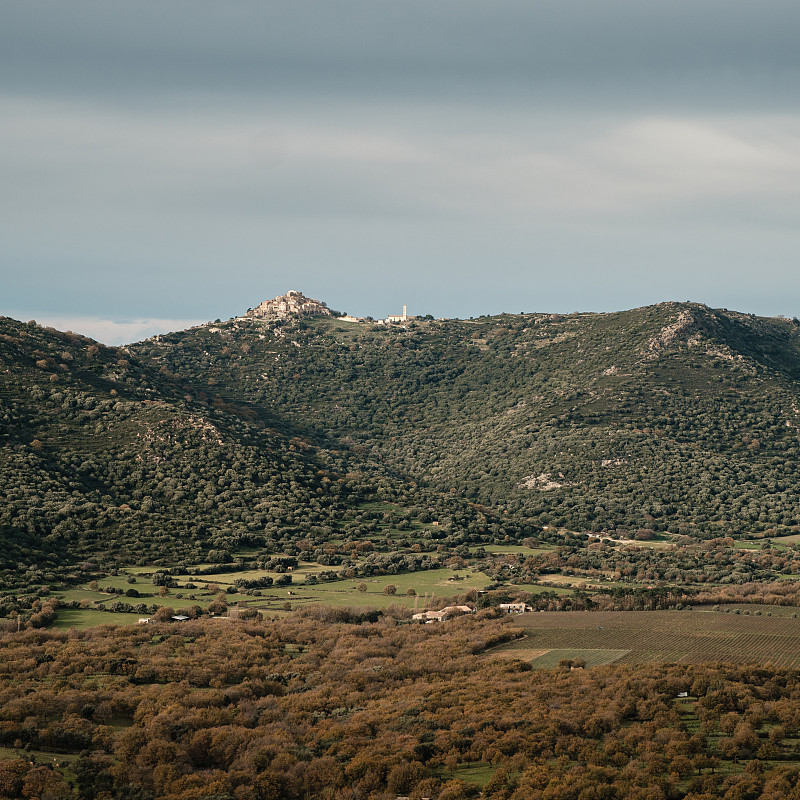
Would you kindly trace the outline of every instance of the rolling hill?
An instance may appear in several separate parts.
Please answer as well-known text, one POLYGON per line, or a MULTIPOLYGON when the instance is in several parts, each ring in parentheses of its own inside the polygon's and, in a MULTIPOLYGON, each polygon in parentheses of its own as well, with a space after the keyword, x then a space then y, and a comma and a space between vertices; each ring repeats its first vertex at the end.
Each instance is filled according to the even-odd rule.
POLYGON ((663 530, 703 536, 794 530, 800 521, 798 449, 800 417, 800 329, 796 320, 770 319, 689 303, 664 304, 610 314, 521 314, 462 320, 415 320, 401 326, 345 322, 333 318, 266 320, 244 317, 151 340, 130 348, 138 357, 233 401, 245 401, 267 413, 285 415, 310 435, 352 454, 372 453, 397 474, 484 505, 528 525, 585 530, 663 530))
POLYGON ((334 450, 320 447, 280 416, 247 404, 234 404, 200 390, 131 353, 101 345, 84 337, 3 318, 0 322, 0 472, 4 499, 0 509, 0 570, 25 582, 46 581, 53 568, 86 560, 111 566, 118 562, 166 563, 230 561, 232 551, 243 546, 280 549, 300 539, 323 540, 353 527, 354 510, 365 500, 404 498, 406 506, 419 494, 415 487, 392 478, 362 458, 357 465, 334 450))
POLYGON ((374 528, 369 502, 389 502, 402 519, 442 521, 441 536, 448 544, 559 536, 561 531, 651 531, 689 534, 700 538, 764 536, 799 530, 800 328, 796 320, 770 319, 689 303, 667 303, 618 313, 504 315, 466 320, 413 319, 393 325, 346 321, 334 316, 241 317, 198 327, 121 348, 108 348, 81 336, 0 318, 0 471, 5 493, 0 512, 1 567, 8 574, 32 570, 40 580, 59 565, 97 562, 194 563, 230 559, 235 549, 248 546, 275 553, 303 539, 318 547, 332 537, 358 538, 374 528))

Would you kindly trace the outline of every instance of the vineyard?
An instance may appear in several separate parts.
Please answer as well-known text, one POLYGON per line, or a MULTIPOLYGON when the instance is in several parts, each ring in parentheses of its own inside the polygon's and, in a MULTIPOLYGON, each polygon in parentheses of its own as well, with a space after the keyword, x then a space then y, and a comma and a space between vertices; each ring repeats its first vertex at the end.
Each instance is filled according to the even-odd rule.
POLYGON ((800 667, 800 619, 783 615, 759 616, 718 611, 658 611, 654 612, 544 612, 522 615, 517 619, 527 632, 524 638, 492 650, 490 654, 510 658, 517 657, 529 661, 537 668, 553 668, 563 659, 583 659, 588 666, 611 662, 624 663, 663 662, 680 663, 720 662, 769 664, 780 667, 800 667))

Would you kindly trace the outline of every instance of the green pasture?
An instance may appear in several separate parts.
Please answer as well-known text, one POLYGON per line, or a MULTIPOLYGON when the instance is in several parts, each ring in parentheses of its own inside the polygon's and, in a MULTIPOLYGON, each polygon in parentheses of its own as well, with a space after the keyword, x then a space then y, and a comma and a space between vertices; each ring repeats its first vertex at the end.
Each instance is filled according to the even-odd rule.
MULTIPOLYGON (((117 601, 126 602, 132 605, 143 603, 150 605, 198 605, 205 607, 215 599, 215 593, 204 590, 207 582, 185 581, 176 587, 168 589, 167 594, 160 596, 162 588, 149 583, 138 582, 129 586, 124 579, 115 576, 107 580, 99 581, 101 589, 121 587, 126 589, 133 588, 139 592, 139 597, 129 597, 124 594, 121 595, 90 590, 87 586, 71 588, 54 592, 54 596, 66 602, 88 600, 94 605, 99 603, 107 605, 117 601), (195 583, 198 589, 185 589, 185 582, 195 583)), ((221 590, 227 585, 222 583, 221 590)))
POLYGON ((454 770, 449 770, 442 768, 437 771, 438 776, 443 780, 447 781, 457 779, 482 787, 487 785, 499 767, 497 765, 481 762, 470 762, 461 764, 454 770))
POLYGON ((137 577, 141 575, 150 575, 158 571, 163 571, 166 567, 150 565, 149 566, 135 565, 129 565, 124 568, 124 575, 133 575, 137 577))
MULTIPOLYGON (((101 592, 92 591, 87 588, 76 587, 74 588, 59 590, 52 593, 53 596, 68 602, 73 601, 79 601, 87 600, 91 602, 106 602, 113 598, 114 596, 101 592)), ((132 598, 126 598, 129 602, 132 598)))
MULTIPOLYGON (((216 594, 192 590, 170 589, 168 594, 162 597, 159 596, 147 599, 143 601, 149 605, 169 606, 175 608, 187 607, 196 605, 206 609, 216 598, 216 594)), ((234 595, 227 595, 226 603, 230 604, 235 602, 241 596, 238 594, 234 595)), ((129 598, 128 601, 136 602, 137 598, 129 598)))
POLYGON ((609 540, 616 548, 630 546, 653 549, 662 549, 674 545, 674 542, 669 538, 656 537, 656 539, 639 541, 634 539, 618 540, 609 540))
POLYGON ((548 592, 564 595, 573 594, 576 588, 568 586, 544 586, 539 584, 525 583, 514 583, 507 586, 512 589, 533 594, 540 594, 548 592))
MULTIPOLYGON (((316 584, 305 582, 305 576, 326 569, 315 563, 303 562, 292 574, 293 584, 260 588, 258 596, 240 592, 225 595, 228 606, 253 607, 268 613, 279 613, 305 605, 316 604, 338 607, 384 609, 393 605, 424 609, 433 597, 448 597, 475 589, 483 589, 492 582, 489 577, 474 569, 441 569, 402 574, 340 580, 316 584), (396 587, 395 595, 383 593, 389 583, 396 587), (359 591, 358 586, 363 583, 367 591, 359 591), (407 595, 408 589, 413 589, 416 595, 407 595)), ((260 570, 207 576, 180 576, 178 587, 169 589, 165 596, 160 595, 161 588, 145 581, 144 576, 139 572, 136 584, 128 584, 124 574, 99 580, 101 588, 112 587, 133 588, 147 596, 136 598, 91 591, 86 587, 75 587, 55 594, 64 601, 83 600, 109 605, 115 601, 172 607, 177 610, 195 605, 205 608, 216 599, 216 591, 206 591, 206 585, 217 585, 222 592, 239 578, 252 579, 268 575, 276 580, 281 574, 260 570), (188 581, 199 588, 188 590, 184 587, 188 581)), ((91 607, 84 609, 59 608, 55 625, 58 629, 83 628, 105 624, 121 625, 134 624, 146 613, 116 613, 91 607)))
POLYGON ((770 537, 768 541, 774 546, 792 546, 800 543, 800 534, 791 534, 793 535, 770 537))
POLYGON ((542 545, 538 547, 530 548, 523 545, 507 545, 488 544, 484 545, 475 545, 470 547, 470 554, 481 548, 489 555, 517 554, 532 555, 539 553, 550 552, 555 551, 555 546, 542 545))
POLYGON ((148 580, 148 577, 158 570, 150 568, 144 573, 132 574, 136 582, 134 583, 127 583, 127 574, 112 575, 98 579, 97 582, 101 590, 108 587, 115 588, 120 588, 124 590, 131 589, 136 589, 139 593, 157 595, 161 587, 156 586, 148 580))
POLYGON ((136 613, 118 613, 106 612, 93 609, 58 609, 53 628, 67 630, 71 628, 82 629, 106 624, 115 625, 128 625, 137 624, 139 618, 143 616, 150 616, 136 613))
MULTIPOLYGON (((196 585, 199 589, 190 591, 206 591, 205 586, 210 585, 216 585, 222 587, 233 585, 238 579, 250 580, 263 577, 272 577, 274 581, 282 575, 278 572, 257 569, 244 571, 192 576, 180 576, 175 579, 182 588, 187 582, 196 585)), ((293 581, 314 570, 301 570, 297 567, 294 572, 287 573, 293 575, 293 581)))
POLYGON ((234 585, 237 580, 253 580, 265 577, 270 577, 275 581, 285 574, 292 575, 292 583, 301 583, 305 581, 305 576, 322 572, 333 569, 313 562, 301 562, 292 571, 285 573, 257 569, 235 572, 196 576, 181 576, 178 580, 179 584, 192 583, 200 587, 204 587, 208 584, 216 584, 222 586, 234 585))
POLYGON ((467 592, 472 589, 482 589, 491 583, 490 579, 481 573, 468 569, 457 570, 440 569, 419 572, 349 579, 315 585, 306 583, 262 589, 262 596, 257 598, 240 595, 236 596, 249 606, 268 609, 281 608, 287 601, 293 607, 315 603, 337 607, 349 606, 356 607, 386 608, 390 605, 425 608, 427 601, 434 597, 446 597, 467 592), (383 593, 385 588, 389 584, 396 586, 396 593, 392 595, 383 593), (365 592, 358 591, 358 586, 363 583, 367 587, 365 592), (408 589, 414 589, 416 596, 407 596, 408 589), (460 580, 450 580, 454 576, 458 576, 460 580))
POLYGON ((60 767, 79 758, 81 754, 75 753, 65 753, 48 751, 33 749, 21 749, 4 747, 0 747, 0 761, 7 760, 25 759, 27 761, 34 761, 38 764, 43 766, 48 764, 54 767, 60 767))
POLYGON ((418 596, 433 595, 440 597, 466 593, 472 589, 480 590, 492 582, 490 578, 479 571, 467 568, 455 570, 451 569, 440 569, 398 574, 346 579, 329 583, 302 586, 304 590, 322 592, 330 589, 336 592, 345 591, 356 591, 359 584, 364 583, 367 587, 366 595, 382 594, 385 587, 390 584, 396 587, 398 595, 405 595, 407 590, 413 588, 418 596))

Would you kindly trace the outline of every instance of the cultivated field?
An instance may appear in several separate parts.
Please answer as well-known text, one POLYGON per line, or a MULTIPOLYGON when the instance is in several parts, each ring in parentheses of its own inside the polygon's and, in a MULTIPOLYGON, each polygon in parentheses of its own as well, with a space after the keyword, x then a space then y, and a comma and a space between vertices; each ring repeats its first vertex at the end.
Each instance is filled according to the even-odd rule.
POLYGON ((523 658, 539 668, 556 667, 559 660, 581 658, 589 666, 614 661, 621 663, 661 662, 692 663, 711 661, 768 664, 783 667, 800 667, 800 620, 787 615, 761 616, 697 610, 690 611, 620 612, 543 612, 521 615, 516 619, 526 630, 525 638, 491 650, 490 655, 523 658))

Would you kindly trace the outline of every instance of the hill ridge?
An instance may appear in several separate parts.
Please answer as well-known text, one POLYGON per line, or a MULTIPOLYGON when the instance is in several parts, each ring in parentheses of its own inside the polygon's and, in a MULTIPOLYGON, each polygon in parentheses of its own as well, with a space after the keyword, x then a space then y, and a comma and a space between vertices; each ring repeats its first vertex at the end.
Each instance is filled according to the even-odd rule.
POLYGON ((108 348, 85 337, 0 318, 0 477, 8 488, 8 501, 0 510, 0 539, 8 543, 6 565, 37 558, 45 565, 109 550, 195 559, 244 541, 290 541, 304 535, 320 541, 345 527, 358 530, 356 506, 369 498, 403 497, 406 507, 438 509, 452 522, 448 535, 478 541, 527 536, 543 529, 584 532, 650 530, 709 538, 721 535, 764 536, 800 531, 800 501, 793 490, 800 482, 800 329, 796 321, 759 317, 691 303, 667 303, 610 313, 499 315, 462 320, 413 319, 401 326, 351 325, 331 315, 274 319, 243 317, 168 334, 123 348, 108 348))
MULTIPOLYGON (((724 512, 719 521, 698 519, 696 491, 667 492, 671 472, 688 471, 694 479, 720 468, 740 496, 755 492, 769 506, 759 475, 794 473, 781 460, 799 444, 785 435, 794 429, 800 359, 800 330, 789 320, 762 318, 693 303, 672 302, 611 313, 499 315, 462 320, 416 320, 397 330, 362 325, 356 332, 331 320, 299 321, 273 335, 237 324, 226 328, 224 346, 234 359, 199 362, 191 348, 208 348, 203 336, 181 337, 181 351, 142 344, 141 353, 189 371, 199 380, 209 377, 232 396, 246 396, 254 403, 287 409, 318 435, 372 449, 397 471, 441 489, 454 488, 471 500, 504 507, 542 524, 551 516, 568 527, 581 528, 652 525, 652 506, 669 508, 675 527, 712 533, 715 526, 729 525, 743 534, 750 520, 737 506, 724 512), (519 487, 530 475, 567 475, 560 488, 533 502, 519 487), (638 467, 655 458, 665 464, 662 482, 647 478, 638 467), (575 506, 586 506, 588 486, 597 511, 574 513, 575 506), (632 489, 635 510, 625 509, 626 486, 632 489), (745 475, 728 474, 737 466, 745 475)), ((780 492, 781 514, 764 512, 770 524, 795 526, 799 509, 780 492)))

